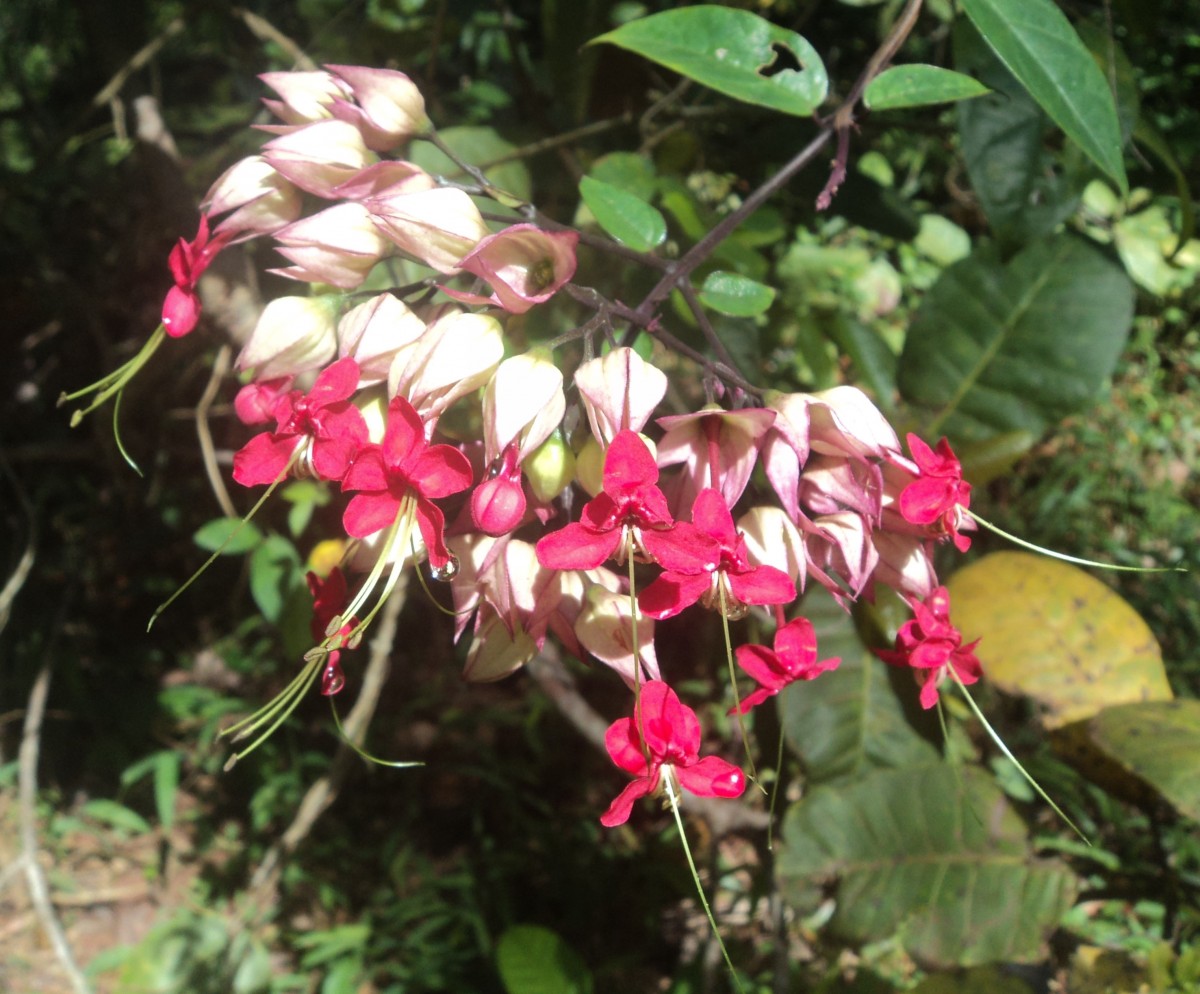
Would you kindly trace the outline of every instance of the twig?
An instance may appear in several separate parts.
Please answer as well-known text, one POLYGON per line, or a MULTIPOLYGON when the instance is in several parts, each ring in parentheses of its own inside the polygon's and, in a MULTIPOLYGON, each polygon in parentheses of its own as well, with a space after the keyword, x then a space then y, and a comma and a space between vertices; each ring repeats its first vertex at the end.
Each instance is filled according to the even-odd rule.
POLYGON ((317 69, 317 65, 303 50, 297 43, 278 29, 263 17, 243 8, 236 7, 230 12, 242 20, 253 34, 262 41, 272 42, 282 47, 292 59, 296 68, 311 71, 317 69))
POLYGON ((19 804, 22 853, 28 888, 34 909, 76 994, 91 994, 91 988, 77 964, 51 900, 47 881, 37 858, 38 845, 35 810, 37 787, 37 770, 41 724, 48 695, 54 652, 47 652, 30 694, 19 755, 19 804))
MULTIPOLYGON (((312 784, 299 805, 292 823, 267 852, 251 880, 249 889, 256 897, 255 904, 264 911, 274 906, 273 894, 277 887, 281 861, 297 849, 322 814, 334 803, 356 754, 351 746, 343 742, 337 750, 329 772, 312 784)), ((383 686, 389 674, 399 615, 406 601, 408 575, 404 574, 396 588, 383 605, 370 646, 370 655, 357 701, 343 724, 346 736, 357 745, 361 746, 365 733, 378 705, 383 686)))
POLYGON ((621 115, 593 122, 586 125, 521 146, 510 152, 487 161, 479 165, 479 169, 485 172, 497 166, 516 160, 527 159, 598 134, 633 123, 633 116, 630 111, 621 115))
POLYGON ((176 17, 167 24, 158 35, 140 49, 123 65, 92 99, 92 106, 97 109, 111 104, 130 77, 142 68, 154 57, 170 38, 184 30, 185 22, 182 17, 176 17))
POLYGON ((208 421, 208 415, 221 383, 229 370, 232 353, 229 344, 223 344, 217 353, 208 382, 195 408, 196 427, 203 462, 214 496, 226 517, 231 518, 239 517, 231 499, 215 456, 215 449, 208 421))
POLYGON ((732 369, 741 373, 740 367, 716 332, 702 307, 694 289, 689 282, 683 282, 679 287, 682 295, 693 315, 703 335, 718 358, 732 369))

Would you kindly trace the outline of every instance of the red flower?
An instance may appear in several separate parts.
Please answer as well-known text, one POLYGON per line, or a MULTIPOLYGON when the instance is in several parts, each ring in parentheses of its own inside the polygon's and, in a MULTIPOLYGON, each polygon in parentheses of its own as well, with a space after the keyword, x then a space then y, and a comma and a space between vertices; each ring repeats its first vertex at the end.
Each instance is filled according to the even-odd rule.
POLYGON ((355 455, 368 441, 368 430, 362 415, 349 399, 356 391, 359 379, 359 366, 352 357, 346 357, 332 364, 322 372, 307 395, 296 389, 280 396, 274 410, 278 430, 257 435, 234 456, 233 479, 245 486, 273 483, 280 477, 300 446, 309 446, 303 460, 318 478, 338 481, 344 477, 355 455))
POLYGON ((840 663, 840 656, 817 662, 817 639, 811 622, 804 618, 798 618, 777 629, 774 641, 774 652, 761 645, 744 645, 735 649, 738 665, 759 684, 759 688, 740 701, 739 713, 744 714, 795 681, 812 679, 824 672, 836 668, 840 663))
POLYGON ((599 821, 608 828, 627 822, 634 801, 657 790, 664 767, 674 775, 680 786, 699 796, 738 797, 745 791, 745 777, 741 769, 718 757, 699 758, 700 726, 695 712, 681 703, 673 690, 663 681, 649 681, 643 685, 634 717, 621 719, 611 725, 606 734, 606 747, 615 764, 636 777, 611 804, 599 821))
POLYGON ((693 524, 677 523, 674 544, 661 548, 656 559, 666 571, 638 595, 638 603, 644 613, 659 620, 675 616, 699 599, 706 607, 720 609, 723 601, 727 615, 732 618, 744 616, 748 604, 784 604, 796 599, 795 586, 787 574, 771 566, 752 566, 747 559, 745 539, 735 528, 729 508, 720 491, 709 488, 699 491, 692 509, 693 524))
POLYGON ((663 547, 671 544, 670 532, 676 527, 662 492, 656 485, 659 475, 657 464, 646 444, 635 432, 626 430, 618 433, 609 447, 605 459, 602 492, 584 506, 580 520, 542 538, 536 545, 537 557, 542 566, 549 569, 594 569, 612 556, 623 562, 627 528, 632 536, 636 554, 656 560, 663 547))
POLYGON ((917 436, 909 432, 907 436, 908 446, 920 472, 918 478, 904 488, 899 497, 900 512, 906 521, 919 525, 935 525, 939 535, 949 535, 959 551, 966 552, 971 543, 970 537, 958 533, 963 522, 964 510, 969 507, 971 486, 963 480, 961 464, 952 451, 945 436, 940 440, 936 452, 917 436))
POLYGON ((920 701, 924 709, 932 708, 938 699, 938 685, 951 668, 963 685, 976 682, 982 674, 981 666, 973 651, 979 639, 963 647, 961 634, 949 621, 949 597, 946 588, 938 586, 923 603, 915 597, 908 600, 916 617, 905 623, 897 633, 895 650, 875 650, 875 654, 888 663, 927 671, 917 676, 922 685, 920 701))
POLYGON ((182 337, 195 328, 202 307, 196 289, 199 278, 231 237, 232 233, 220 234, 210 240, 207 215, 201 214, 197 235, 191 243, 181 238, 169 254, 168 263, 176 284, 168 293, 163 304, 161 320, 167 334, 172 337, 182 337))
POLYGON ((344 574, 336 566, 324 581, 315 573, 310 571, 306 575, 307 584, 314 599, 311 632, 314 641, 319 644, 329 642, 330 649, 321 678, 321 693, 327 696, 335 695, 344 687, 345 679, 340 664, 340 649, 347 644, 347 639, 360 620, 356 617, 342 618, 342 613, 347 605, 347 586, 344 574), (336 632, 329 632, 329 628, 336 618, 342 622, 336 632))
POLYGON ((352 499, 344 512, 343 524, 350 537, 364 538, 392 524, 406 501, 413 501, 416 520, 427 549, 430 565, 436 568, 445 566, 452 559, 444 540, 444 515, 431 500, 466 490, 473 480, 469 460, 450 444, 428 445, 421 418, 408 400, 399 394, 390 402, 386 429, 382 446, 370 445, 362 449, 343 479, 343 491, 363 490, 352 499))

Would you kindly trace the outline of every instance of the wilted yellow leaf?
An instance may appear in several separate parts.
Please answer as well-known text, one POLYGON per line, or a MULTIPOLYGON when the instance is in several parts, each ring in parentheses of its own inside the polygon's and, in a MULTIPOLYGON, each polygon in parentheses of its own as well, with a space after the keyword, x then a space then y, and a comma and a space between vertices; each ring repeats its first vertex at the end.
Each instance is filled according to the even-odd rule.
POLYGON ((1157 642, 1142 617, 1117 594, 1083 570, 1046 557, 1023 552, 1002 552, 988 555, 954 574, 947 585, 951 595, 951 620, 962 631, 964 640, 982 639, 976 651, 986 679, 1005 692, 1030 696, 1042 706, 1045 726, 1052 729, 1090 717, 1107 707, 1127 703, 1172 699, 1157 642))

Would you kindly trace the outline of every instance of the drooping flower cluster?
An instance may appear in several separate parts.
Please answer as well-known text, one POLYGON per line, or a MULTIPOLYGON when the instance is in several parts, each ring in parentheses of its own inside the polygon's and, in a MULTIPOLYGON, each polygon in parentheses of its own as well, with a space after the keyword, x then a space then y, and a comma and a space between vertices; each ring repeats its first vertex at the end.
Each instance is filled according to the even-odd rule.
POLYGON ((165 335, 193 331, 200 318, 199 282, 216 253, 228 244, 269 237, 285 262, 273 272, 312 285, 310 294, 278 298, 267 305, 236 363, 244 380, 233 407, 244 425, 264 427, 234 455, 233 480, 247 487, 274 486, 291 476, 315 479, 342 493, 341 523, 349 553, 325 579, 309 574, 314 616, 307 674, 319 666, 322 692, 334 695, 346 682, 339 655, 361 639, 372 595, 388 596, 406 563, 427 561, 435 578, 451 580, 458 639, 470 634, 464 676, 471 681, 500 680, 533 659, 551 635, 573 657, 599 659, 634 692, 632 715, 611 725, 605 742, 615 764, 635 777, 600 819, 608 827, 626 822, 635 800, 658 791, 664 779, 701 796, 737 797, 746 785, 742 770, 716 755, 700 758, 700 721, 664 678, 655 650, 656 623, 690 612, 714 611, 725 629, 757 607, 773 610, 775 646, 741 645, 735 660, 756 686, 731 709, 744 716, 788 687, 835 668, 839 659, 818 660, 815 629, 793 606, 814 579, 846 607, 885 584, 907 596, 915 614, 884 659, 918 672, 927 708, 949 670, 966 684, 979 677, 979 663, 948 620, 948 602, 932 565, 935 545, 946 538, 965 551, 970 487, 944 438, 935 451, 910 434, 907 458, 893 429, 863 391, 847 385, 816 393, 735 394, 735 403, 664 414, 667 375, 630 348, 614 347, 575 366, 568 381, 550 344, 521 350, 501 320, 544 304, 575 276, 578 233, 521 222, 493 231, 470 195, 403 158, 407 143, 433 135, 418 88, 400 72, 333 65, 322 71, 263 75, 278 97, 265 102, 279 120, 260 154, 235 163, 209 190, 196 238, 178 243, 169 260, 174 282, 162 309, 165 335), (392 259, 406 261, 417 281, 385 292, 350 294, 365 284, 378 288, 392 259))

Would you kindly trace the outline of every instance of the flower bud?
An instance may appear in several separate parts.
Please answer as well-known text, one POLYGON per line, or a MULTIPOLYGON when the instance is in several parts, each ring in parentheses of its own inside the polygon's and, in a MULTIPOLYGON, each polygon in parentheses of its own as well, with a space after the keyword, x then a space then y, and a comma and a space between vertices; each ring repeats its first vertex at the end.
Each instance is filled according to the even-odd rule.
POLYGON ((236 368, 240 371, 250 371, 259 380, 291 375, 320 368, 336 355, 336 320, 341 301, 336 294, 314 297, 284 297, 271 301, 263 311, 253 333, 237 359, 236 368))
POLYGON ((348 94, 347 87, 329 73, 322 71, 279 71, 260 74, 258 78, 274 90, 282 100, 264 99, 263 103, 285 123, 291 125, 301 125, 329 118, 331 114, 331 107, 335 101, 345 98, 348 94))
POLYGON ((390 243, 382 237, 363 206, 356 203, 343 203, 319 212, 286 227, 276 234, 277 251, 296 265, 271 271, 292 279, 328 284, 343 289, 353 289, 359 286, 378 262, 391 248, 390 243))
POLYGON ((389 396, 403 395, 410 401, 429 426, 458 398, 478 389, 486 383, 503 356, 503 338, 500 323, 488 315, 464 313, 455 309, 444 313, 433 322, 419 339, 397 352, 389 371, 389 396))
POLYGON ((575 372, 575 382, 587 413, 593 436, 606 445, 623 429, 640 432, 667 391, 667 376, 628 348, 617 348, 604 356, 582 364, 575 372))
POLYGON ((545 350, 532 351, 504 360, 490 379, 484 393, 483 404, 485 459, 490 463, 497 459, 505 448, 513 442, 518 442, 517 463, 523 462, 527 455, 545 441, 560 423, 565 411, 562 374, 545 350))
POLYGON ((589 436, 575 458, 575 478, 584 491, 591 497, 597 496, 603 489, 603 472, 605 453, 598 440, 593 436, 589 436))
POLYGON ((303 204, 300 191, 280 174, 262 156, 251 156, 233 164, 210 188, 202 206, 211 216, 232 211, 215 229, 217 234, 229 233, 234 242, 277 231, 298 219, 303 204))
POLYGON ((340 102, 333 107, 334 115, 351 122, 361 129, 368 146, 376 151, 386 152, 429 127, 424 100, 419 90, 407 75, 398 71, 363 67, 334 65, 326 67, 348 86, 358 106, 340 102))
POLYGON ((390 365, 400 349, 414 342, 425 332, 426 324, 401 301, 390 294, 385 293, 372 298, 349 311, 338 323, 337 330, 339 356, 354 356, 360 367, 360 387, 387 381, 390 365))
POLYGON ((489 232, 476 206, 469 196, 460 190, 437 188, 423 191, 385 194, 368 198, 364 202, 381 231, 400 249, 422 263, 442 273, 453 272, 461 261, 489 232))
POLYGON ((281 174, 301 189, 327 199, 336 197, 335 189, 350 180, 360 171, 375 161, 375 157, 368 151, 358 130, 350 124, 336 120, 326 120, 305 126, 268 142, 263 149, 263 158, 281 174))
POLYGON ((471 515, 476 528, 487 535, 498 537, 513 532, 520 524, 526 512, 526 502, 518 471, 515 479, 501 475, 484 481, 473 492, 471 500, 471 515))
POLYGON ((289 375, 267 380, 257 380, 242 387, 238 392, 234 401, 235 414, 244 425, 251 426, 268 423, 276 419, 275 411, 277 403, 292 389, 293 377, 289 375))
POLYGON ((523 469, 531 490, 537 500, 543 503, 548 503, 557 497, 569 484, 575 475, 575 456, 560 435, 556 432, 524 460, 523 469))

